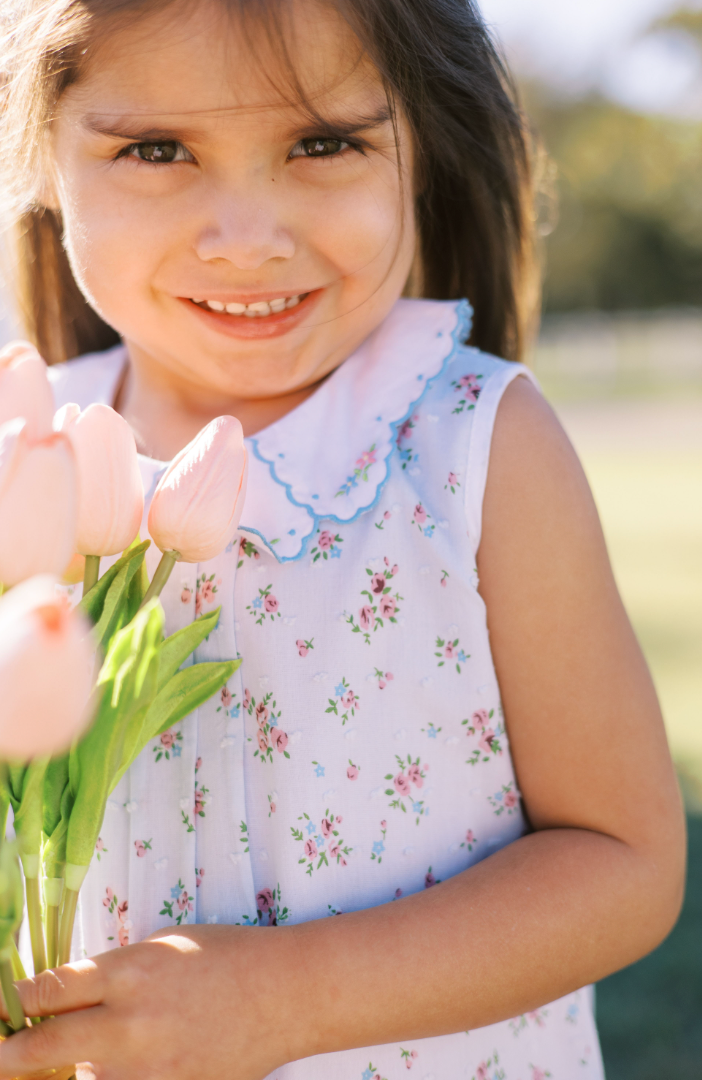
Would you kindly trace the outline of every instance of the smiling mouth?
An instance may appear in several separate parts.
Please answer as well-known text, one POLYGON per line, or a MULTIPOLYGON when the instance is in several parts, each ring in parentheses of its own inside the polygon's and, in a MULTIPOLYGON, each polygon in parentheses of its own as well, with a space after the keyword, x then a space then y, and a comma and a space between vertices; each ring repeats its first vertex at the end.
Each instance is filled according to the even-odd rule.
POLYGON ((236 302, 225 303, 217 300, 206 300, 190 298, 190 302, 204 310, 231 315, 240 318, 266 318, 294 308, 309 296, 309 292, 287 297, 274 298, 269 301, 258 301, 247 304, 236 302))

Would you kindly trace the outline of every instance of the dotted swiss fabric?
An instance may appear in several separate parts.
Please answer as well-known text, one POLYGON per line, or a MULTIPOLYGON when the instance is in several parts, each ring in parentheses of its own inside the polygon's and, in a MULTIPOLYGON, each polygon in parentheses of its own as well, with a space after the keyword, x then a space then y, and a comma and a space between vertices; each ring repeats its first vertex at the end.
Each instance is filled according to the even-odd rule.
MULTIPOLYGON (((462 345, 470 314, 466 305, 401 300, 379 331, 301 406, 250 442, 252 466, 241 531, 225 553, 205 565, 177 565, 163 598, 169 632, 221 604, 219 627, 197 652, 196 661, 241 657, 242 665, 221 694, 147 748, 111 797, 93 865, 83 890, 76 951, 92 954, 140 939, 162 926, 193 923, 290 924, 388 903, 459 873, 519 837, 526 829, 506 735, 475 564, 492 429, 501 394, 522 369, 462 345)), ((525 1016, 468 1033, 344 1052, 285 1065, 270 1080, 397 1080, 411 1068, 418 1080, 603 1080, 602 1066, 589 987, 525 1016)), ((125 357, 120 349, 67 364, 54 375, 57 402, 111 400, 125 357)), ((141 460, 147 497, 156 483, 163 463, 141 460)), ((417 980, 432 957, 417 956, 417 980)))

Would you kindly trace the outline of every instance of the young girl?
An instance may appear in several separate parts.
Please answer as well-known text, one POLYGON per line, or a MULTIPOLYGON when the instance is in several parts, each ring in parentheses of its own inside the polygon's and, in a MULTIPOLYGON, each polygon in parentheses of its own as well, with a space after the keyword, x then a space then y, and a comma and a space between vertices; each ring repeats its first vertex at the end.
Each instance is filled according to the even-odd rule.
POLYGON ((238 541, 209 565, 180 565, 163 597, 170 631, 221 605, 220 624, 195 659, 241 656, 243 664, 219 697, 152 744, 113 795, 85 890, 74 964, 21 985, 25 1011, 55 1018, 1 1044, 0 1075, 87 1060, 105 1080, 227 1078, 247 1080, 395 1080, 412 1068, 422 1080, 594 1080, 603 1076, 589 985, 659 944, 676 920, 683 886, 685 830, 654 689, 616 592, 593 504, 573 451, 525 368, 519 364, 533 293, 528 151, 507 78, 470 0, 295 0, 280 4, 119 0, 29 0, 7 18, 1 181, 20 220, 19 265, 30 332, 51 363, 89 351, 52 369, 57 402, 110 402, 130 421, 139 445, 147 495, 166 462, 214 416, 234 413, 244 425, 250 452, 249 488, 238 541))

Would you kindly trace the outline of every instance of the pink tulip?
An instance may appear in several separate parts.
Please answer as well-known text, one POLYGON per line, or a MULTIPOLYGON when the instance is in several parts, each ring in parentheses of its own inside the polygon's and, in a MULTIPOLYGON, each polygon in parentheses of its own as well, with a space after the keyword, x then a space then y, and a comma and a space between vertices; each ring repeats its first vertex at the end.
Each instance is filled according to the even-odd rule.
POLYGON ((132 543, 138 532, 143 514, 144 498, 134 437, 128 424, 115 410, 103 404, 91 404, 82 414, 76 404, 67 404, 55 415, 54 428, 69 437, 75 454, 78 472, 78 516, 76 550, 83 555, 106 556, 121 553, 132 543))
POLYGON ((28 342, 19 341, 11 343, 0 350, 0 425, 19 417, 25 418, 27 425, 27 434, 31 442, 42 440, 51 433, 54 404, 52 389, 48 380, 46 364, 32 345, 28 342))
POLYGON ((74 456, 68 439, 62 434, 51 434, 42 441, 32 444, 27 434, 27 422, 23 419, 17 419, 0 426, 0 581, 8 587, 39 573, 52 573, 60 576, 67 568, 74 552, 77 493, 77 478, 74 456))
POLYGON ((0 754, 5 759, 25 761, 35 756, 53 754, 67 749, 73 739, 82 732, 90 718, 88 706, 92 683, 94 655, 89 636, 89 626, 56 591, 56 580, 49 575, 40 575, 20 584, 0 600, 0 754))
POLYGON ((204 562, 218 555, 234 537, 242 511, 246 485, 247 457, 241 424, 232 416, 222 416, 209 423, 191 443, 178 454, 162 477, 153 496, 148 519, 148 531, 161 552, 175 551, 179 560, 187 562, 204 562))

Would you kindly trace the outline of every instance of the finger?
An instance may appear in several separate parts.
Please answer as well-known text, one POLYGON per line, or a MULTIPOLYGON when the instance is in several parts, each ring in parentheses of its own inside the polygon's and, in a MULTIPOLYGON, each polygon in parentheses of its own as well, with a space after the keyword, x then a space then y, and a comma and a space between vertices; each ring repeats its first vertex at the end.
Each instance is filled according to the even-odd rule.
MULTIPOLYGON (((18 981, 16 984, 26 1016, 51 1016, 100 1004, 103 999, 105 980, 102 968, 92 960, 86 960, 45 971, 34 977, 18 981)), ((8 1016, 3 1003, 2 1016, 8 1016)))
MULTIPOLYGON (((100 1061, 109 1047, 110 1031, 107 1024, 107 1008, 102 1005, 44 1021, 40 1024, 11 1036, 0 1044, 0 1080, 6 1080, 45 1069, 57 1069, 83 1061, 100 1061)), ((114 1023, 111 1029, 114 1035, 114 1023)))

